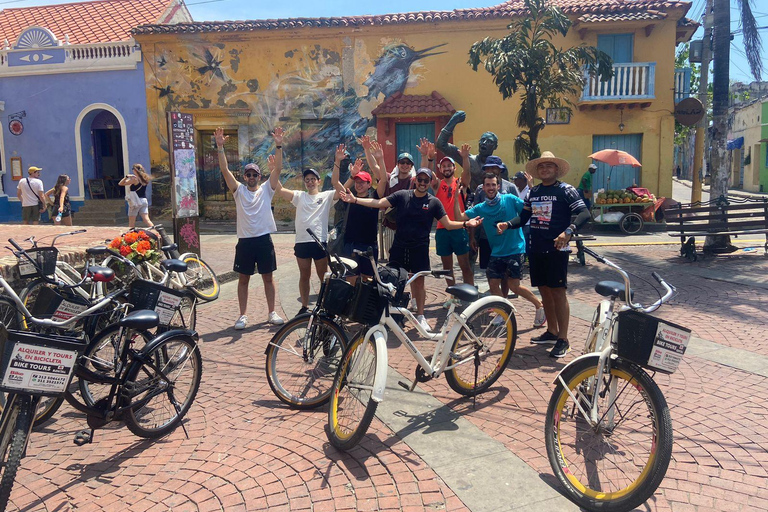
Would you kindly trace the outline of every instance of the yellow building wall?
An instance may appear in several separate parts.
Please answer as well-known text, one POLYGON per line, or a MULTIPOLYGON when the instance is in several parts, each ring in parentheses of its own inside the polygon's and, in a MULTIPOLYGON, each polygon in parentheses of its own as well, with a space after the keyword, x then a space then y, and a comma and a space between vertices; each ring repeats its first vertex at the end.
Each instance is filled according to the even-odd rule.
MULTIPOLYGON (((348 141, 365 133, 376 135, 370 112, 403 85, 405 94, 428 94, 438 90, 456 109, 467 111, 467 120, 455 129, 453 144, 471 143, 475 152, 480 134, 493 130, 500 140, 496 153, 508 164, 511 173, 524 167, 513 160, 513 141, 521 129, 515 125, 519 99, 503 100, 490 75, 481 69, 474 73, 467 63, 469 49, 474 42, 488 36, 504 36, 508 19, 478 22, 446 22, 435 24, 401 25, 335 29, 311 29, 172 35, 136 35, 144 55, 151 159, 156 173, 168 165, 166 112, 176 110, 195 114, 196 129, 237 128, 241 160, 266 165, 266 156, 275 150, 268 131, 279 125, 287 129, 285 167, 290 171, 300 165, 301 119, 339 118, 341 141, 348 141), (438 46, 419 59, 410 61, 410 52, 438 46)), ((658 21, 649 37, 640 25, 600 23, 600 33, 635 33, 634 62, 656 62, 655 97, 648 108, 623 110, 624 132, 619 132, 620 111, 602 104, 595 110, 574 109, 569 125, 549 125, 540 133, 540 147, 570 161, 573 170, 564 179, 575 185, 588 165, 593 135, 643 134, 641 185, 661 196, 671 195, 673 164, 673 95, 675 20, 658 21)), ((565 47, 586 43, 596 45, 597 32, 588 30, 583 41, 575 28, 554 44, 565 47)), ((318 133, 318 165, 330 158, 335 140, 318 133)))

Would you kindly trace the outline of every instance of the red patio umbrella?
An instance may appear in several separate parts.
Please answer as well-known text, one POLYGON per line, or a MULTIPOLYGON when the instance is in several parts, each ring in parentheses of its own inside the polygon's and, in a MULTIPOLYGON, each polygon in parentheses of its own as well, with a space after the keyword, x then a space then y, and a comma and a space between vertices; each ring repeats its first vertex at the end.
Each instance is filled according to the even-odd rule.
POLYGON ((633 167, 642 167, 641 163, 632 155, 624 151, 613 149, 604 149, 589 155, 588 158, 604 163, 605 163, 611 167, 607 180, 606 188, 609 188, 610 184, 610 179, 613 167, 619 165, 629 165, 633 167))

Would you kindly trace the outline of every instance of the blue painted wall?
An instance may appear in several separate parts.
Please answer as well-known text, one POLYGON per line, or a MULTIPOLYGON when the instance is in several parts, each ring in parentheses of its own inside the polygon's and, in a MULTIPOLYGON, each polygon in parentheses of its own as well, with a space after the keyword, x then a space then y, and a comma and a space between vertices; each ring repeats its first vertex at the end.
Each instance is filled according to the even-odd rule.
MULTIPOLYGON (((95 102, 108 104, 120 113, 126 125, 120 128, 127 131, 127 146, 129 166, 140 162, 148 171, 150 167, 147 127, 146 98, 143 66, 140 62, 135 70, 124 71, 107 71, 12 77, 0 77, 0 100, 5 101, 5 111, 0 113, 0 127, 3 131, 4 146, 2 167, 8 171, 2 177, 3 188, 8 197, 0 197, 0 222, 20 221, 20 203, 8 200, 16 197, 17 182, 10 178, 10 157, 21 156, 25 177, 27 168, 32 165, 44 168, 41 176, 46 190, 53 187, 59 174, 67 174, 71 177, 70 194, 73 198, 79 195, 80 179, 78 174, 75 135, 77 118, 84 109, 95 102), (20 136, 12 135, 8 128, 9 114, 25 111, 27 116, 22 119, 24 130, 20 136)), ((93 160, 90 123, 97 112, 86 116, 82 129, 83 169, 85 180, 93 176, 93 160)), ((74 207, 79 203, 73 199, 74 207)), ((86 186, 84 192, 88 199, 86 186)))

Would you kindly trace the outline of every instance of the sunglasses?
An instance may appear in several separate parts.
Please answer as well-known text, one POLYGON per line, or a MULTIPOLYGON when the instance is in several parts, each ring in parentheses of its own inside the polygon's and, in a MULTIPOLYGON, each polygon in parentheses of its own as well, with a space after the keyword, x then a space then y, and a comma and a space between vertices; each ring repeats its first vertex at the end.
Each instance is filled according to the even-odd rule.
POLYGON ((398 164, 403 165, 413 165, 413 163, 407 160, 402 160, 398 162, 398 164))
POLYGON ((415 180, 419 183, 424 184, 429 184, 431 180, 428 178, 423 178, 425 179, 419 178, 418 178, 415 180))
POLYGON ((258 173, 246 173, 243 175, 247 178, 256 177, 260 177, 260 174, 258 173))

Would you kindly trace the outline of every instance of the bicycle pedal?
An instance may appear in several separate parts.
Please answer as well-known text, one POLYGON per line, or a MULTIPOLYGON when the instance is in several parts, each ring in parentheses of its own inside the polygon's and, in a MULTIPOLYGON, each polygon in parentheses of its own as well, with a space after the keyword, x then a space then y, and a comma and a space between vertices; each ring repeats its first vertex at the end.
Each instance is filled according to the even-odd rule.
POLYGON ((92 429, 85 429, 76 433, 75 437, 74 437, 73 441, 77 446, 81 446, 92 443, 94 430, 92 429))

